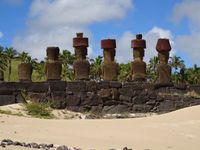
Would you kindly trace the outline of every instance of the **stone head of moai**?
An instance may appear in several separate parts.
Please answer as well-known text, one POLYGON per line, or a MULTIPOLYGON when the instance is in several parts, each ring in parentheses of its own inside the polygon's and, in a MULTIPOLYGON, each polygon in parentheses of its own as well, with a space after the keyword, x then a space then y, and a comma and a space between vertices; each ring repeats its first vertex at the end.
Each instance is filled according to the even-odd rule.
POLYGON ((144 50, 146 47, 146 41, 142 39, 142 34, 137 34, 136 37, 136 39, 132 40, 131 43, 131 48, 133 48, 133 56, 136 61, 142 61, 144 56, 144 50))
POLYGON ((75 53, 76 59, 86 59, 87 53, 87 48, 89 44, 88 43, 88 38, 84 37, 83 38, 83 33, 77 33, 75 38, 73 38, 73 46, 75 49, 75 53))
POLYGON ((109 62, 113 62, 115 60, 116 50, 115 51, 116 45, 116 40, 114 39, 105 39, 101 41, 101 47, 103 50, 104 61, 105 63, 109 62))
POLYGON ((50 62, 58 61, 59 57, 59 50, 60 52, 59 47, 47 47, 46 51, 47 55, 47 61, 50 62))
POLYGON ((171 46, 169 40, 170 39, 158 39, 157 46, 156 44, 156 49, 158 52, 159 63, 163 64, 167 64, 169 59, 169 53, 171 50, 171 46))

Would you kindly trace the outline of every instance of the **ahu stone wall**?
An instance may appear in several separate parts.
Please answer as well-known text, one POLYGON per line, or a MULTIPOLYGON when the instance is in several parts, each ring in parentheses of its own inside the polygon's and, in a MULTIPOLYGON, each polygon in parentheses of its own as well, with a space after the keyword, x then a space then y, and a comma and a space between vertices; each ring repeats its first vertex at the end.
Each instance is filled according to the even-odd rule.
POLYGON ((35 82, 31 83, 21 82, 8 82, 0 83, 0 106, 4 105, 17 103, 21 102, 25 102, 25 99, 29 99, 32 101, 39 102, 50 103, 51 107, 57 109, 68 109, 74 111, 80 112, 113 113, 122 113, 126 112, 139 113, 153 112, 160 113, 167 112, 190 106, 196 105, 200 105, 200 85, 184 85, 162 84, 153 84, 142 82, 131 82, 123 83, 115 81, 104 81, 100 82, 88 81, 76 81, 70 82, 58 81, 53 82, 35 82))

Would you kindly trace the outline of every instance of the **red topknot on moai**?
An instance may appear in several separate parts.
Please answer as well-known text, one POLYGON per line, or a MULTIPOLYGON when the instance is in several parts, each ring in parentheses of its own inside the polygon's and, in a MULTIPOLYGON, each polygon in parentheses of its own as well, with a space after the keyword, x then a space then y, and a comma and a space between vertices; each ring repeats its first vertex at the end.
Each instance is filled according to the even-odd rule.
POLYGON ((157 83, 170 83, 171 79, 170 81, 171 75, 171 67, 168 65, 169 53, 171 49, 171 45, 170 44, 169 39, 158 39, 158 41, 156 47, 157 52, 158 50, 158 54, 159 64, 157 66, 157 77, 158 75, 157 83))
POLYGON ((116 49, 116 43, 115 39, 105 39, 101 41, 101 47, 103 50, 104 61, 101 68, 102 72, 102 76, 105 81, 115 81, 117 80, 118 72, 119 68, 118 63, 115 62, 115 56, 116 52, 115 47, 116 49))
POLYGON ((84 37, 83 38, 83 33, 77 33, 77 37, 73 38, 73 46, 75 50, 75 55, 76 59, 73 64, 74 73, 75 77, 74 76, 75 80, 89 80, 90 66, 90 64, 87 59, 86 61, 87 52, 88 42, 88 38, 84 37))
POLYGON ((47 81, 61 80, 62 66, 62 65, 59 61, 59 51, 60 51, 59 47, 48 47, 46 51, 47 53, 47 61, 45 65, 45 71, 47 79, 47 81))
POLYGON ((146 71, 146 64, 143 60, 144 54, 144 50, 146 47, 146 41, 142 39, 142 34, 137 34, 135 39, 131 41, 131 48, 133 48, 133 52, 134 62, 133 60, 131 68, 132 80, 135 81, 145 81, 146 71))

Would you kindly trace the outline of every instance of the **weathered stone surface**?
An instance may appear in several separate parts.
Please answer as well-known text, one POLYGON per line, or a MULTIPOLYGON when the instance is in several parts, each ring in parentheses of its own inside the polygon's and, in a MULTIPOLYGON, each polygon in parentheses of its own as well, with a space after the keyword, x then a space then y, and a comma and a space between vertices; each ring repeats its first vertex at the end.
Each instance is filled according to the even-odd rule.
POLYGON ((150 112, 152 107, 148 105, 136 104, 138 105, 133 105, 132 110, 132 112, 137 113, 141 113, 150 112))
POLYGON ((174 101, 166 100, 162 102, 161 102, 158 108, 160 110, 158 111, 167 112, 175 110, 175 105, 174 101))
POLYGON ((85 82, 81 82, 75 81, 73 82, 67 82, 67 85, 66 90, 68 91, 72 91, 74 93, 78 93, 87 91, 86 90, 86 83, 85 82))
POLYGON ((86 60, 76 60, 73 65, 74 70, 74 74, 75 78, 73 79, 78 80, 89 80, 90 67, 90 63, 86 60))
POLYGON ((120 101, 132 102, 132 98, 128 96, 120 95, 119 100, 120 98, 120 101))
POLYGON ((98 89, 109 89, 110 87, 110 82, 106 81, 100 81, 102 82, 98 82, 98 89))
POLYGON ((15 96, 13 95, 0 95, 0 106, 12 104, 16 103, 15 96))
POLYGON ((104 99, 112 97, 111 96, 111 90, 109 89, 100 89, 102 90, 98 91, 98 95, 99 97, 104 99))
POLYGON ((49 89, 50 88, 48 83, 46 82, 33 82, 31 85, 30 83, 27 89, 27 91, 32 92, 38 93, 47 92, 49 89))
POLYGON ((81 98, 75 95, 68 95, 66 98, 66 105, 69 106, 79 106, 81 102, 81 98))
POLYGON ((65 91, 66 89, 66 84, 68 84, 64 81, 50 81, 52 82, 48 82, 50 89, 50 91, 65 91))
POLYGON ((97 91, 98 87, 97 83, 94 81, 85 81, 86 85, 86 91, 91 92, 97 91))
POLYGON ((123 113, 131 111, 128 109, 131 109, 127 107, 129 106, 123 105, 118 105, 116 106, 104 106, 103 110, 101 111, 104 113, 108 113, 112 114, 117 113, 123 113))
POLYGON ((18 65, 18 71, 19 81, 24 82, 31 82, 32 81, 31 76, 32 78, 32 69, 33 71, 32 64, 30 63, 22 63, 18 65))
POLYGON ((87 96, 89 97, 86 97, 83 101, 82 99, 81 105, 82 105, 97 106, 104 103, 103 102, 102 100, 96 93, 92 92, 92 93, 87 96))
POLYGON ((110 83, 109 87, 112 88, 121 88, 122 87, 122 83, 117 81, 112 81, 108 82, 110 83))
POLYGON ((107 63, 108 62, 102 64, 102 75, 104 80, 107 81, 117 81, 119 66, 116 62, 111 62, 107 63))
POLYGON ((42 102, 43 103, 48 102, 48 99, 46 93, 43 93, 39 92, 41 93, 28 92, 28 97, 30 97, 31 101, 38 102, 42 102))
POLYGON ((63 65, 59 62, 58 61, 54 62, 47 62, 45 65, 45 71, 47 79, 47 81, 49 81, 54 80, 52 81, 57 80, 61 80, 62 66, 63 65))
POLYGON ((66 108, 67 104, 66 96, 65 92, 52 92, 51 95, 51 107, 57 109, 62 109, 66 108))
POLYGON ((120 94, 122 95, 131 97, 134 96, 134 93, 132 88, 126 87, 122 87, 124 88, 119 89, 120 94))
POLYGON ((119 89, 113 88, 111 90, 112 99, 115 100, 119 100, 120 94, 118 90, 119 89))

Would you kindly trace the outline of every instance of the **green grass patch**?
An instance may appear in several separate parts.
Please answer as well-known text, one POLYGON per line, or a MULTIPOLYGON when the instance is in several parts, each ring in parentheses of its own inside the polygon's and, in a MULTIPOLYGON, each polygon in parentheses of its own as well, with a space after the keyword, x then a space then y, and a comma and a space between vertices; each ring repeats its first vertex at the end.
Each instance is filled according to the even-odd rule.
POLYGON ((50 109, 49 104, 39 103, 34 102, 30 102, 30 103, 25 104, 25 109, 27 112, 27 114, 33 117, 48 119, 50 119, 54 118, 53 114, 52 113, 52 109, 50 109))

